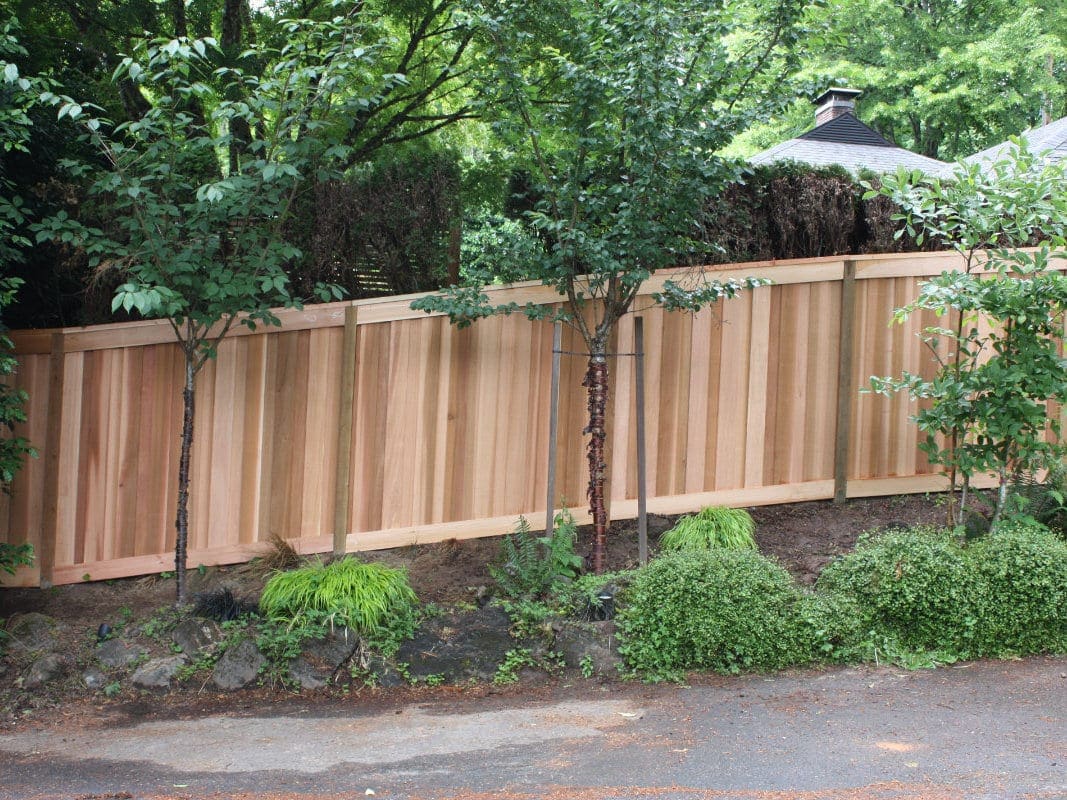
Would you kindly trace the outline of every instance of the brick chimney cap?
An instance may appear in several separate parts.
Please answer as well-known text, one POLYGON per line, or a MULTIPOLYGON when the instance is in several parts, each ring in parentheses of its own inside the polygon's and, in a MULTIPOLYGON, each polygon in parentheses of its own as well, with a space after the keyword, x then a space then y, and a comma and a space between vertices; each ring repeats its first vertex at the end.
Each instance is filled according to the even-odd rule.
POLYGON ((853 101, 864 92, 859 90, 841 87, 831 87, 824 92, 817 98, 813 101, 813 105, 820 106, 827 102, 834 100, 853 101))

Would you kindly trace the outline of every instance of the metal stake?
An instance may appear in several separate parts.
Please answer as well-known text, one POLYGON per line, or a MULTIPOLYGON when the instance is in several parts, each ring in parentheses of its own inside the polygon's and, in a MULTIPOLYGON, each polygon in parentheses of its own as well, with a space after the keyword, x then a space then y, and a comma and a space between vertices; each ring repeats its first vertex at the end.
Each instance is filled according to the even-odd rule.
POLYGON ((550 398, 550 412, 549 431, 546 517, 545 533, 550 535, 553 530, 554 518, 556 467, 556 449, 559 406, 559 391, 562 333, 562 323, 556 321, 553 332, 552 363, 550 398))
POLYGON ((636 367, 636 413, 638 520, 639 562, 642 566, 648 563, 646 469, 645 436, 645 407, 643 318, 638 316, 634 320, 634 328, 636 367))

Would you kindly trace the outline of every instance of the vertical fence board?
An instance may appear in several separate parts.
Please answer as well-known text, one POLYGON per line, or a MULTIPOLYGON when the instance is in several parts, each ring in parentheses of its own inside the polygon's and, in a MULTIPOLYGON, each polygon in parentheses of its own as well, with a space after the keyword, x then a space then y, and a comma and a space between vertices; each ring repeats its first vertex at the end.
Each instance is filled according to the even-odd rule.
MULTIPOLYGON (((348 548, 374 548, 443 538, 501 533, 522 513, 539 527, 544 503, 552 327, 515 316, 485 320, 466 330, 454 329, 445 317, 414 315, 403 298, 330 305, 304 312, 282 312, 283 329, 233 333, 198 378, 190 564, 242 561, 274 533, 305 551, 329 549, 336 534, 348 548)), ((692 509, 709 502, 758 503, 827 496, 837 462, 857 493, 935 485, 911 417, 917 408, 902 395, 890 399, 858 393, 871 375, 897 375, 905 369, 931 375, 932 361, 915 334, 934 321, 928 314, 891 327, 892 310, 914 298, 920 280, 957 262, 943 253, 902 256, 856 256, 852 362, 840 383, 842 289, 841 262, 830 259, 774 265, 734 265, 730 274, 759 274, 779 281, 694 315, 672 315, 655 308, 644 311, 650 509, 692 509), (835 460, 836 408, 847 413, 852 435, 835 460)), ((19 429, 45 452, 18 475, 13 497, 0 503, 0 540, 38 544, 45 576, 53 568, 58 582, 166 569, 174 539, 175 475, 181 417, 182 356, 165 328, 152 322, 14 335, 27 348, 14 383, 30 391, 29 422, 19 429), (47 337, 58 338, 63 361, 52 361, 47 337)), ((611 347, 608 444, 611 514, 636 514, 634 361, 632 318, 626 316, 611 347)), ((580 337, 568 328, 561 342, 557 493, 584 520, 587 488, 585 358, 580 337)), ((487 289, 516 303, 557 301, 541 286, 487 289)))

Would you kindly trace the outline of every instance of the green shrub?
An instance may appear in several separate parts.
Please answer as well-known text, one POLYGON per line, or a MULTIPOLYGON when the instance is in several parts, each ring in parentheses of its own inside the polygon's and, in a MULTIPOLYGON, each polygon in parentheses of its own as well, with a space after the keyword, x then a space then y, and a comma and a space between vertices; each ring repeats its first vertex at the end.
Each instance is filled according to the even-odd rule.
POLYGON ((362 635, 373 636, 398 627, 413 629, 417 598, 409 584, 406 571, 375 563, 365 563, 350 557, 327 564, 315 564, 274 575, 267 583, 260 599, 260 610, 273 619, 284 620, 300 625, 309 620, 352 629, 362 635))
POLYGON ((1042 525, 1031 523, 1003 523, 991 534, 974 543, 967 553, 980 582, 976 649, 983 655, 1002 655, 1010 653, 1067 652, 1067 544, 1042 525))
POLYGON ((887 636, 904 648, 950 651, 964 656, 971 651, 976 621, 978 579, 965 552, 954 535, 930 528, 915 528, 862 536, 855 550, 830 564, 819 577, 816 587, 821 594, 855 603, 861 626, 879 636, 887 636))
POLYGON ((572 515, 565 509, 555 516, 553 531, 545 537, 536 537, 531 533, 527 519, 520 517, 515 530, 502 539, 499 565, 489 565, 489 572, 505 595, 515 600, 530 600, 543 599, 557 586, 578 576, 582 566, 582 558, 575 553, 576 528, 572 515))
POLYGON ((743 509, 735 509, 723 506, 713 506, 702 509, 698 514, 682 517, 673 528, 663 534, 659 544, 664 551, 693 550, 705 550, 715 547, 731 549, 757 549, 754 537, 755 524, 750 514, 743 509))
POLYGON ((617 615, 621 652, 631 670, 649 679, 672 679, 691 669, 708 669, 728 673, 779 668, 812 660, 819 648, 833 637, 828 632, 821 641, 813 634, 815 630, 830 630, 831 626, 822 624, 822 609, 815 601, 805 600, 785 569, 753 550, 729 550, 720 548, 706 551, 683 551, 663 556, 637 571, 617 615), (803 622, 799 611, 806 610, 815 623, 803 622))

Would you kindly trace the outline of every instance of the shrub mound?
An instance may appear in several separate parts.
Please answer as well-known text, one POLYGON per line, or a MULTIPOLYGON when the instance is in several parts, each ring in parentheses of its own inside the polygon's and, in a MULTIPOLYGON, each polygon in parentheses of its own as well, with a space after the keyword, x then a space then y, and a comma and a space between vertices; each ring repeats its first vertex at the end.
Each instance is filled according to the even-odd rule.
POLYGON ((732 674, 745 670, 769 670, 812 661, 837 634, 824 617, 829 607, 802 594, 784 568, 751 549, 733 550, 718 548, 705 551, 688 550, 662 556, 636 573, 617 617, 621 652, 631 670, 649 679, 672 679, 689 669, 708 669, 732 674))
POLYGON ((969 653, 976 623, 978 582, 966 553, 954 534, 926 527, 862 535, 854 551, 829 564, 817 580, 816 589, 822 594, 852 600, 860 615, 859 623, 864 630, 893 639, 906 649, 948 650, 961 655, 969 653))
POLYGON ((622 654, 632 672, 650 680, 677 678, 687 670, 707 669, 731 673, 747 670, 769 670, 823 660, 840 661, 883 657, 911 668, 964 658, 1067 651, 1067 543, 1039 523, 1012 522, 967 546, 952 532, 926 527, 870 533, 861 537, 855 549, 829 565, 817 581, 814 594, 802 590, 780 566, 750 549, 683 550, 667 554, 636 572, 621 599, 618 621, 622 654))
POLYGON ((824 595, 848 600, 859 610, 861 627, 873 638, 892 641, 904 649, 934 651, 960 657, 1067 651, 1067 545, 1041 524, 1010 523, 964 547, 953 533, 926 528, 887 532, 861 538, 855 550, 827 566, 817 583, 817 590, 824 595))
POLYGON ((978 601, 978 624, 975 637, 976 651, 983 655, 999 655, 1067 651, 1067 543, 1043 525, 1033 523, 1001 525, 989 535, 975 542, 967 551, 979 579, 981 591, 978 601))

